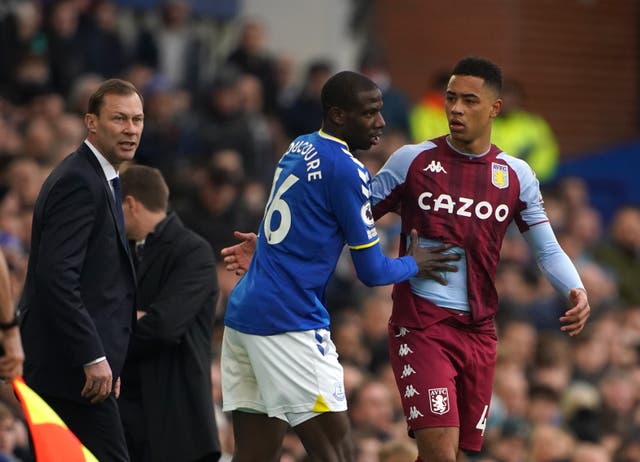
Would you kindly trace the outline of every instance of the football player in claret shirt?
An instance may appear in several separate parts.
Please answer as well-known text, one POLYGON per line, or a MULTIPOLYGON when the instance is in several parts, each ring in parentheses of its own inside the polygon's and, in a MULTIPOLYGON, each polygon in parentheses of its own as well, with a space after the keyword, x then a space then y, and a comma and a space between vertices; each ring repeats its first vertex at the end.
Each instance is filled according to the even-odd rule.
POLYGON ((446 91, 446 110, 450 134, 417 144, 404 146, 393 154, 371 182, 373 213, 376 219, 388 212, 400 210, 402 224, 400 256, 406 251, 410 229, 417 229, 421 247, 450 243, 455 246, 447 251, 459 254, 458 271, 445 273, 447 286, 433 280, 412 278, 394 285, 393 311, 389 327, 390 357, 410 433, 416 438, 420 459, 425 462, 455 462, 460 450, 480 451, 490 405, 497 342, 494 321, 498 303, 494 280, 503 238, 510 223, 515 222, 535 256, 542 271, 556 289, 567 297, 569 308, 560 319, 562 330, 573 336, 582 330, 590 312, 586 291, 573 264, 558 244, 544 209, 538 181, 527 163, 504 152, 490 142, 492 120, 501 112, 501 72, 498 66, 483 58, 469 57, 460 61, 453 70, 446 91))
POLYGON ((341 367, 329 331, 329 316, 324 304, 324 291, 345 243, 349 246, 358 276, 367 285, 388 284, 420 276, 443 280, 440 271, 456 270, 448 263, 458 259, 457 255, 439 253, 451 247, 448 243, 432 249, 418 248, 415 237, 406 256, 394 259, 382 255, 371 209, 368 171, 352 154, 352 150, 365 149, 378 142, 383 128, 381 92, 372 81, 358 73, 346 71, 329 78, 322 89, 323 123, 319 131, 296 138, 279 161, 257 240, 255 255, 247 272, 231 293, 226 312, 221 362, 223 410, 232 412, 235 441, 234 461, 275 461, 288 424, 293 426, 312 459, 322 461, 350 461, 353 457, 341 367))

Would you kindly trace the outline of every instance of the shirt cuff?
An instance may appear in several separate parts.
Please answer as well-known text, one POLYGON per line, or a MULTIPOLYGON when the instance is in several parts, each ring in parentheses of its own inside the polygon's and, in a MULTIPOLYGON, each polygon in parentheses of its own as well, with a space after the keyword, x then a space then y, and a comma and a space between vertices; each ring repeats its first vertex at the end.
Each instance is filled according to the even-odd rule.
POLYGON ((84 364, 84 366, 88 366, 96 364, 105 360, 106 360, 106 356, 102 356, 88 363, 84 364))

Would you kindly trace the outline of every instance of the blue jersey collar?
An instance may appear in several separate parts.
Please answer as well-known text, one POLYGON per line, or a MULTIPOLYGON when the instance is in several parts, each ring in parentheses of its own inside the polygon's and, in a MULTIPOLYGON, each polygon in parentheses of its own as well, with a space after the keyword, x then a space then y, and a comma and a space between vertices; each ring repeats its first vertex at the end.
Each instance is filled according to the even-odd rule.
POLYGON ((344 141, 325 132, 321 129, 318 132, 321 137, 332 140, 344 145, 346 149, 350 151, 348 144, 344 141))

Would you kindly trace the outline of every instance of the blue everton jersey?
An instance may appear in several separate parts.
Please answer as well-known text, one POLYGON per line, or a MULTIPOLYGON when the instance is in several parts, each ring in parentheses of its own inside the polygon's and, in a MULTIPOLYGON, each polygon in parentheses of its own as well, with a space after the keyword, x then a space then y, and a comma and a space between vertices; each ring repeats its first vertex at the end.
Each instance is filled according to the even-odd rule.
POLYGON ((248 271, 231 293, 225 316, 225 325, 245 333, 268 335, 285 332, 329 327, 329 316, 324 305, 324 291, 345 243, 352 249, 362 249, 375 245, 378 241, 370 204, 369 174, 365 168, 349 151, 346 143, 321 131, 295 138, 279 162, 275 173, 270 196, 259 231, 256 251, 248 271))

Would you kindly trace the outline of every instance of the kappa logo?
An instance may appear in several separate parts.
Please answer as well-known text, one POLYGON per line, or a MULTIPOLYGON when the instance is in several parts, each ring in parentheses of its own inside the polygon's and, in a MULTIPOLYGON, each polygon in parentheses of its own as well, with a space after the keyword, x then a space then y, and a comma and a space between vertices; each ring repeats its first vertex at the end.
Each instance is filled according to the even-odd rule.
POLYGON ((442 415, 446 413, 450 410, 448 392, 447 388, 437 388, 428 390, 430 399, 430 408, 431 412, 438 415, 442 415))
POLYGON ((416 395, 420 395, 420 394, 415 387, 411 384, 410 384, 406 386, 406 387, 404 395, 405 398, 410 398, 416 395))
POLYGON ((409 414, 407 418, 407 420, 413 420, 419 417, 423 417, 424 415, 418 410, 416 406, 411 406, 409 410, 409 414))
POLYGON ((424 168, 423 171, 428 171, 434 173, 443 173, 447 174, 447 171, 444 169, 439 161, 432 160, 431 163, 424 168))
POLYGON ((405 327, 399 327, 398 329, 398 333, 394 336, 397 337, 403 337, 407 335, 410 331, 405 327))
POLYGON ((409 348, 410 347, 406 344, 401 344, 399 348, 398 354, 401 358, 402 357, 414 352, 409 348))
POLYGON ((417 373, 416 372, 410 364, 405 364, 403 368, 403 373, 402 371, 401 378, 403 379, 409 376, 410 375, 417 373))

